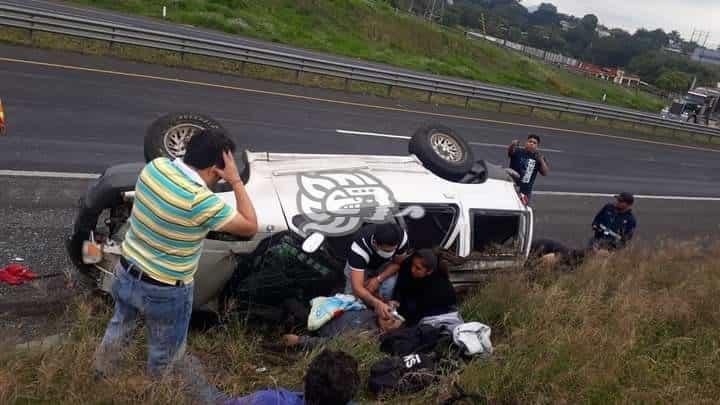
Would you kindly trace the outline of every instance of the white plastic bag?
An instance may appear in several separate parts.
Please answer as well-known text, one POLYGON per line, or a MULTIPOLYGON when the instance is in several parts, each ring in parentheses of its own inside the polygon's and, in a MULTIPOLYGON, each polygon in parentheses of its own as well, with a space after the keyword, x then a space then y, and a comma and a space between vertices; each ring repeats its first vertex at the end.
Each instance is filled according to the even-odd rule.
POLYGON ((455 344, 464 350, 466 355, 474 355, 478 354, 487 355, 492 354, 493 348, 490 338, 491 334, 491 328, 488 326, 478 322, 472 322, 459 325, 453 329, 453 339, 455 344))

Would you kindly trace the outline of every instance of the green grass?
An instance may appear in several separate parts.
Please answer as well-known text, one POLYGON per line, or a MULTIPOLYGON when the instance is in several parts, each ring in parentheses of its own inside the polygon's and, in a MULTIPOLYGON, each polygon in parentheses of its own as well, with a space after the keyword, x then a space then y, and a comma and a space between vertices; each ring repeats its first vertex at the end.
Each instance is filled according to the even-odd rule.
MULTIPOLYGON (((720 297, 720 268, 715 255, 720 247, 676 242, 645 249, 635 249, 607 258, 594 258, 572 273, 540 266, 500 276, 464 298, 461 310, 467 321, 480 321, 492 327, 493 355, 487 359, 476 358, 459 371, 443 373, 438 383, 415 395, 382 398, 385 403, 435 403, 449 392, 455 381, 468 392, 484 396, 491 403, 693 403, 715 403, 720 394, 720 297)), ((143 376, 145 348, 139 337, 122 374, 96 383, 92 377, 92 357, 111 311, 103 303, 80 298, 67 314, 72 326, 69 341, 44 351, 3 352, 0 356, 0 403, 187 403, 187 399, 174 381, 153 384, 143 376)), ((188 349, 202 360, 210 380, 230 394, 243 395, 270 385, 300 390, 305 368, 322 347, 308 354, 273 353, 263 349, 263 342, 274 342, 282 332, 275 327, 247 326, 237 322, 206 333, 192 332, 188 349), (267 367, 267 372, 257 372, 258 367, 267 367)), ((358 360, 363 381, 359 402, 377 403, 365 390, 370 365, 382 357, 373 339, 344 337, 329 343, 332 349, 347 351, 358 360)))
POLYGON ((161 18, 162 5, 168 4, 168 19, 177 23, 190 24, 309 49, 389 64, 431 73, 459 77, 535 91, 595 101, 599 101, 606 90, 609 104, 649 111, 659 111, 664 105, 663 100, 646 93, 639 93, 605 82, 585 78, 522 56, 481 41, 465 39, 461 31, 432 25, 412 16, 397 14, 384 1, 348 0, 187 0, 174 2, 163 0, 71 0, 79 3, 147 16, 161 18))

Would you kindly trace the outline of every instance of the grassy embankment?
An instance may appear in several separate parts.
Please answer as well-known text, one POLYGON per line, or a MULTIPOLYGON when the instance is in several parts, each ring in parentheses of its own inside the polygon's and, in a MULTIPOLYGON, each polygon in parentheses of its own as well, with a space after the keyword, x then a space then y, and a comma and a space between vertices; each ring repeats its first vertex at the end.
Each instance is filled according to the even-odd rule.
MULTIPOLYGON (((492 403, 715 403, 720 395, 720 296, 720 265, 715 258, 719 246, 701 248, 694 244, 678 244, 654 250, 635 250, 607 259, 592 260, 573 273, 537 268, 532 272, 518 271, 498 279, 481 288, 465 300, 461 309, 466 319, 484 322, 493 328, 494 355, 488 360, 476 359, 459 372, 443 376, 439 383, 414 396, 385 398, 385 403, 435 403, 455 380, 469 392, 482 394, 492 403)), ((88 302, 76 305, 67 315, 73 326, 71 336, 64 344, 41 352, 5 353, 0 357, 0 403, 182 403, 184 397, 173 382, 152 386, 142 375, 145 348, 140 344, 131 355, 125 373, 108 381, 93 382, 91 360, 109 314, 106 307, 88 302)), ((215 383, 232 394, 243 394, 268 386, 300 388, 303 370, 315 354, 281 355, 264 351, 262 341, 274 341, 281 331, 235 325, 190 337, 190 350, 201 358, 215 383), (257 367, 268 367, 268 372, 256 372, 257 367)), ((381 357, 374 343, 363 339, 340 339, 330 346, 351 352, 361 363, 362 375, 366 377, 371 363, 381 357)), ((362 404, 374 401, 363 394, 362 404)))

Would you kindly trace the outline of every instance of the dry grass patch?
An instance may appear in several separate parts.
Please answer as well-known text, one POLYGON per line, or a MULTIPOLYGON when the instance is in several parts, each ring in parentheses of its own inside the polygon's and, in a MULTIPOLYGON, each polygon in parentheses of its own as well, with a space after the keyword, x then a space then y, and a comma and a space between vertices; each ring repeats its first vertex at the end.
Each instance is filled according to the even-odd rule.
POLYGON ((182 54, 178 52, 156 49, 145 47, 114 43, 111 48, 110 51, 113 56, 125 59, 168 66, 182 66, 182 54))
POLYGON ((531 276, 520 274, 493 282, 466 305, 465 310, 470 317, 487 321, 493 328, 498 350, 495 361, 466 369, 462 376, 463 386, 487 394, 492 402, 515 403, 686 403, 713 402, 720 394, 717 382, 720 377, 720 296, 716 293, 720 287, 720 266, 714 258, 720 246, 702 248, 694 244, 670 244, 657 250, 635 250, 606 259, 589 262, 575 273, 561 274, 541 271, 531 276))
POLYGON ((376 84, 367 82, 352 80, 350 83, 349 90, 353 92, 382 97, 388 97, 388 85, 376 84))
MULTIPOLYGON (((415 395, 379 398, 380 403, 441 403, 455 380, 468 392, 486 397, 490 403, 714 403, 720 394, 720 264, 716 260, 720 243, 669 243, 649 249, 635 248, 612 257, 591 259, 572 273, 546 269, 520 270, 499 276, 463 300, 462 311, 466 320, 484 322, 493 328, 494 355, 488 359, 477 358, 460 371, 441 373, 440 382, 415 395)), ((0 354, 0 403, 166 403, 181 404, 189 402, 177 380, 153 384, 144 377, 145 351, 141 331, 121 375, 97 382, 93 379, 92 358, 111 312, 108 306, 94 300, 77 303, 66 316, 73 324, 69 339, 60 345, 43 351, 26 351, 0 354)), ((301 388, 305 368, 321 349, 305 354, 266 351, 264 343, 275 342, 282 331, 273 326, 247 325, 237 320, 204 333, 191 332, 189 351, 203 361, 209 380, 226 392, 239 396, 268 387, 301 388)), ((347 351, 358 360, 363 381, 359 403, 375 403, 379 400, 367 395, 365 386, 371 364, 383 357, 374 341, 364 338, 340 338, 329 344, 330 349, 347 351)))
POLYGON ((309 87, 314 87, 339 90, 344 90, 347 84, 345 78, 336 77, 313 73, 303 72, 301 75, 300 84, 309 87))
POLYGON ((270 66, 266 66, 252 63, 246 63, 244 70, 244 75, 251 78, 278 81, 286 83, 297 83, 297 72, 289 69, 279 68, 270 66))
POLYGON ((5 42, 13 44, 22 45, 31 45, 32 43, 31 31, 23 28, 3 27, 0 31, 0 42, 5 42))

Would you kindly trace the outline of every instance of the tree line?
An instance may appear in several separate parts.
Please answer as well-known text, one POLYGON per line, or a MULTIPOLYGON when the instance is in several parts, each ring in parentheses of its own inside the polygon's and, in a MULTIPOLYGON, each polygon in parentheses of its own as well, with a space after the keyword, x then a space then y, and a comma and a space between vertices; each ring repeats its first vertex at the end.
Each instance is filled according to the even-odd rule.
POLYGON ((451 5, 445 0, 389 0, 392 6, 433 20, 447 26, 468 28, 501 38, 573 57, 583 61, 606 67, 619 67, 638 75, 645 81, 667 91, 678 92, 686 91, 695 77, 700 84, 713 85, 720 81, 720 68, 691 61, 688 56, 699 44, 685 40, 678 31, 667 32, 659 28, 654 30, 640 29, 633 33, 617 28, 609 28, 601 25, 597 16, 590 14, 580 17, 560 13, 552 3, 542 3, 532 12, 522 5, 519 0, 454 0, 451 5), (663 51, 667 47, 677 50, 677 53, 663 51))

